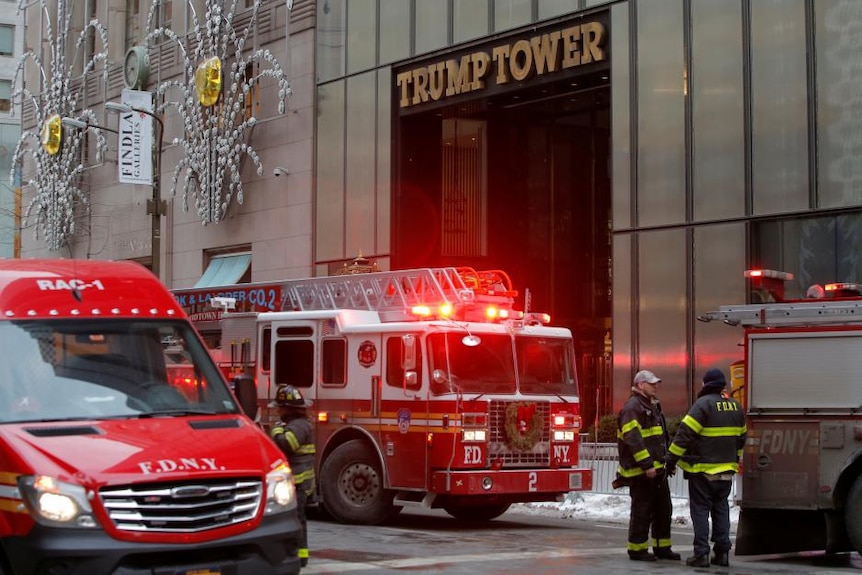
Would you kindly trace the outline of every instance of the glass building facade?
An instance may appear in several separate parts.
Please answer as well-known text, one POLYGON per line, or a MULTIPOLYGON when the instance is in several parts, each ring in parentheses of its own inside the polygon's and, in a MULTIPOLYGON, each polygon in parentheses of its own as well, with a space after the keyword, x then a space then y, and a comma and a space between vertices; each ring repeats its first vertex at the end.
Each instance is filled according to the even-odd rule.
POLYGON ((664 378, 662 401, 668 413, 682 413, 698 390, 703 371, 741 359, 738 330, 697 321, 697 316, 720 305, 749 301, 751 293, 742 271, 755 266, 793 272, 787 295, 801 297, 810 284, 833 281, 862 282, 859 242, 862 237, 862 164, 857 160, 862 142, 862 82, 852 70, 862 58, 862 3, 852 0, 644 0, 608 2, 572 0, 326 0, 317 3, 317 85, 315 271, 323 274, 360 252, 392 267, 440 264, 509 269, 519 287, 530 287, 534 304, 574 330, 580 360, 585 418, 610 412, 627 397, 632 374, 649 368, 664 378), (398 76, 506 45, 513 55, 543 33, 552 38, 586 22, 601 23, 603 60, 574 73, 517 75, 537 53, 524 49, 507 86, 474 90, 451 99, 430 100, 404 107, 398 76))

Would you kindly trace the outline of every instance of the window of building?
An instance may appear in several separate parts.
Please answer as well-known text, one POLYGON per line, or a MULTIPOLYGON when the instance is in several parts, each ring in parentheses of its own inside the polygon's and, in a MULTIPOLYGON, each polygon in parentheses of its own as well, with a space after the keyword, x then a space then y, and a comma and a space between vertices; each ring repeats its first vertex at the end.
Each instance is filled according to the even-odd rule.
POLYGON ((0 80, 0 112, 11 112, 11 104, 12 82, 11 80, 0 80))
POLYGON ((251 86, 251 88, 245 96, 245 119, 248 119, 254 115, 256 110, 259 105, 259 85, 257 82, 251 83, 255 76, 257 69, 256 64, 252 62, 247 65, 245 69, 244 79, 246 84, 251 86))
POLYGON ((140 0, 126 0, 126 23, 125 46, 126 51, 130 48, 140 43, 140 26, 139 22, 140 14, 140 0))
POLYGON ((241 253, 232 253, 209 255, 209 259, 204 272, 194 287, 196 288, 207 287, 227 286, 240 283, 249 283, 251 279, 251 253, 243 252, 241 253))
POLYGON ((441 250, 443 256, 487 256, 487 165, 486 126, 484 121, 457 119, 443 119, 442 222, 441 250))
POLYGON ((771 269, 794 273, 794 279, 785 285, 785 298, 804 298, 809 287, 815 284, 821 285, 836 282, 862 283, 862 211, 837 215, 760 222, 754 225, 754 253, 749 267, 771 269))
POLYGON ((0 25, 0 55, 5 56, 10 56, 14 54, 14 26, 10 25, 0 25))
POLYGON ((157 27, 168 29, 171 29, 172 25, 172 0, 165 0, 158 6, 157 21, 157 27))

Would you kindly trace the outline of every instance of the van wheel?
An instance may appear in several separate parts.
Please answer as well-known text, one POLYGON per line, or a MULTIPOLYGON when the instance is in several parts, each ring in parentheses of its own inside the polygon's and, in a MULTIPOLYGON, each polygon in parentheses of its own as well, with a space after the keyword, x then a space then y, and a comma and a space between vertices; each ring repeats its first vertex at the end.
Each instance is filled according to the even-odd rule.
POLYGON ((855 550, 862 556, 862 476, 856 478, 847 498, 846 505, 844 512, 845 524, 849 540, 855 550))
POLYGON ((489 521, 498 517, 505 513, 510 507, 510 503, 502 503, 500 504, 477 505, 469 506, 457 506, 444 507, 445 511, 453 517, 463 521, 471 521, 480 522, 489 521))
POLYGON ((360 440, 351 440, 336 448, 324 462, 321 468, 320 487, 324 505, 329 514, 338 521, 343 523, 372 525, 381 523, 394 514, 396 510, 393 505, 394 492, 384 489, 383 476, 379 462, 375 454, 360 440))

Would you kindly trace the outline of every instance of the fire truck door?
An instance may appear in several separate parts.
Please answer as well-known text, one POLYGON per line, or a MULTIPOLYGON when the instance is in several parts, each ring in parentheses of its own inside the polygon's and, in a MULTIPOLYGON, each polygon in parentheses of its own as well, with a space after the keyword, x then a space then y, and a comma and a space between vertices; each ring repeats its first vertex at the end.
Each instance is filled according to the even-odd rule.
POLYGON ((425 488, 427 473, 427 453, 426 438, 429 427, 428 420, 427 384, 423 381, 423 355, 421 351, 421 339, 411 334, 386 334, 383 343, 382 375, 379 385, 379 439, 388 473, 391 486, 399 488, 425 488))

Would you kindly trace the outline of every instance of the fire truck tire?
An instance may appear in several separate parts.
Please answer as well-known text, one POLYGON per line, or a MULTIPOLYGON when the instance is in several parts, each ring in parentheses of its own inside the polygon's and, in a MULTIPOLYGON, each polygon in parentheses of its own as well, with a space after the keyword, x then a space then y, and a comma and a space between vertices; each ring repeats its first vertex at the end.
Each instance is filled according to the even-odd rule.
POLYGON ((460 520, 465 521, 483 522, 492 520, 504 514, 510 507, 510 503, 502 503, 498 504, 494 504, 467 506, 450 506, 444 507, 445 511, 453 517, 460 520))
POLYGON ((855 550, 862 556, 862 476, 856 478, 847 498, 845 510, 845 525, 849 540, 855 550))
POLYGON ((394 492, 385 489, 380 463, 372 450, 361 440, 350 440, 336 448, 323 463, 320 474, 325 481, 321 481, 320 488, 326 510, 333 518, 342 523, 372 525, 382 523, 400 510, 393 505, 394 492))

